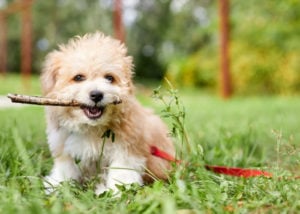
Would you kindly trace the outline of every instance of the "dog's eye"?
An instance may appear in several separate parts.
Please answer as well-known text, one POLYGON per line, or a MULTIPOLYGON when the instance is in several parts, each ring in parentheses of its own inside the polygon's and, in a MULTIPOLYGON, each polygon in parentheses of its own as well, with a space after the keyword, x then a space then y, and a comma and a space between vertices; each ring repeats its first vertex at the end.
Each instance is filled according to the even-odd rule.
POLYGON ((111 83, 113 83, 115 80, 113 76, 111 75, 106 75, 103 77, 111 83))
POLYGON ((80 82, 85 80, 86 78, 84 75, 78 74, 74 76, 73 79, 75 82, 80 82))

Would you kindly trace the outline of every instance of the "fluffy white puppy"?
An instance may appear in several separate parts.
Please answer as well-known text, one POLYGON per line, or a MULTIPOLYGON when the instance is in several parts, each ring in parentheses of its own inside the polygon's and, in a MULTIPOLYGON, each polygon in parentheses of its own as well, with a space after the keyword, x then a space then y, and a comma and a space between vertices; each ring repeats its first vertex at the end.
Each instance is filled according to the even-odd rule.
POLYGON ((46 58, 41 77, 43 95, 50 98, 73 99, 85 104, 81 107, 46 107, 47 129, 48 144, 54 160, 54 165, 50 175, 46 177, 46 187, 51 189, 63 181, 71 179, 80 180, 99 175, 99 184, 96 190, 97 195, 109 189, 117 191, 117 185, 136 183, 141 185, 146 181, 151 180, 151 176, 147 176, 148 169, 156 178, 167 179, 167 173, 170 168, 170 163, 166 161, 151 155, 150 149, 153 145, 169 153, 174 155, 174 150, 167 128, 160 118, 140 105, 134 96, 132 80, 133 69, 132 58, 127 55, 126 47, 118 41, 99 32, 73 38, 65 45, 61 45, 58 50, 51 52, 46 58), (115 140, 107 139, 104 146, 102 136, 109 130, 115 134, 115 140), (75 159, 80 159, 80 164, 75 164, 75 159))

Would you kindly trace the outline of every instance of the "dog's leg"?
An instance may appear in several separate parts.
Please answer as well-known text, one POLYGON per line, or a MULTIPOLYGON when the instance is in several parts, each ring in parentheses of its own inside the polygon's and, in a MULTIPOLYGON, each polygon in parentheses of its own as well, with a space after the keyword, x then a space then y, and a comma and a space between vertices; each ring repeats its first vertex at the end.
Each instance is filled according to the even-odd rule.
POLYGON ((46 190, 47 195, 48 194, 54 191, 56 186, 58 186, 60 182, 73 179, 75 180, 79 180, 81 176, 81 175, 80 171, 75 162, 73 158, 68 155, 64 155, 54 159, 54 165, 51 171, 50 175, 45 177, 44 185, 46 190))
POLYGON ((48 142, 49 148, 54 159, 54 164, 50 174, 44 178, 44 184, 45 190, 47 194, 53 192, 60 182, 72 179, 76 180, 80 180, 81 175, 80 171, 73 158, 66 152, 64 152, 65 142, 67 141, 69 134, 68 132, 62 129, 58 129, 55 124, 57 124, 49 119, 47 130, 48 138, 48 142))
POLYGON ((144 166, 145 161, 141 158, 132 157, 120 158, 113 160, 111 164, 108 169, 105 183, 106 184, 102 183, 97 186, 96 193, 98 195, 106 191, 111 190, 118 196, 119 192, 119 191, 116 185, 124 185, 136 183, 140 185, 143 185, 143 181, 142 177, 144 166))

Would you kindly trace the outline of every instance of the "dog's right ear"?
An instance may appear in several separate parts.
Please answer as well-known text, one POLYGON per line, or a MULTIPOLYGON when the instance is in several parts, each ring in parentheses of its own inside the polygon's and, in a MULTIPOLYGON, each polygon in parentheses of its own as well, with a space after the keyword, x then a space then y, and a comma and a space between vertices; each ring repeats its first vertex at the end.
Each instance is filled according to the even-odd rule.
POLYGON ((42 92, 44 96, 48 94, 52 90, 55 85, 57 79, 58 71, 60 68, 60 52, 58 51, 53 51, 47 55, 43 66, 41 77, 41 84, 42 92))

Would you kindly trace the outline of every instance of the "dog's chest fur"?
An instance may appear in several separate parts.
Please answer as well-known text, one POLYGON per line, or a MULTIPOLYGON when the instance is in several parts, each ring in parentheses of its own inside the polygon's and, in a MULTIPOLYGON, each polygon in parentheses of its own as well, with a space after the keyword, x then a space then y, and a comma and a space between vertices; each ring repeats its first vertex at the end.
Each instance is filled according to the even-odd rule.
MULTIPOLYGON (((68 136, 65 142, 64 148, 64 152, 69 154, 74 158, 82 160, 98 160, 100 157, 102 151, 103 139, 101 136, 97 137, 91 137, 90 135, 82 133, 75 132, 71 132, 68 136)), ((107 142, 108 140, 107 138, 105 147, 110 147, 111 141, 107 142)))
POLYGON ((103 158, 103 161, 108 162, 116 157, 124 156, 128 156, 128 150, 127 145, 129 144, 117 138, 113 143, 111 138, 105 137, 103 135, 104 132, 98 132, 98 134, 89 132, 87 133, 74 132, 70 132, 65 135, 66 137, 64 144, 63 152, 72 156, 73 158, 82 160, 83 161, 96 161, 100 159, 100 157, 103 158))

